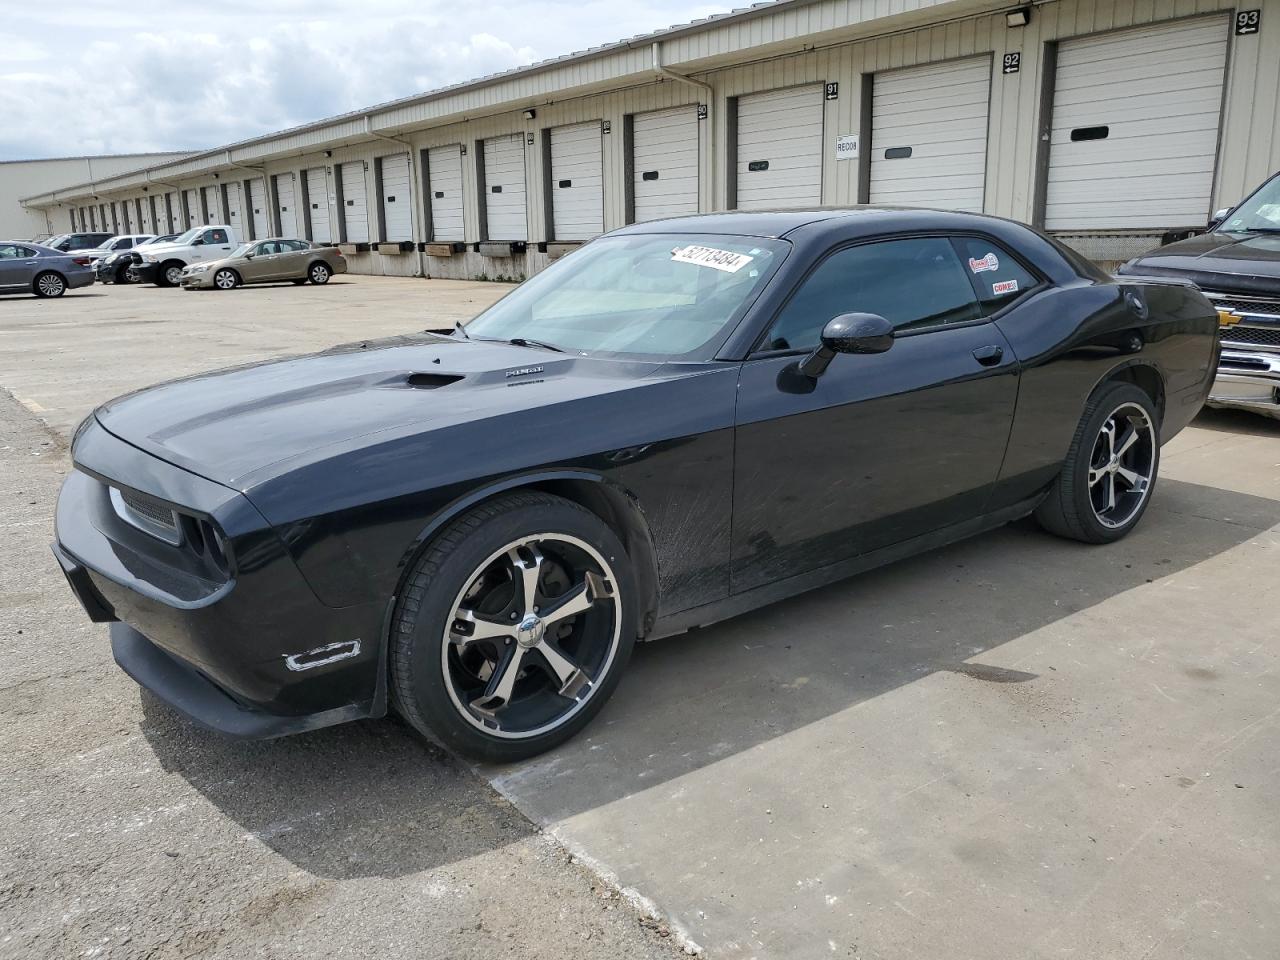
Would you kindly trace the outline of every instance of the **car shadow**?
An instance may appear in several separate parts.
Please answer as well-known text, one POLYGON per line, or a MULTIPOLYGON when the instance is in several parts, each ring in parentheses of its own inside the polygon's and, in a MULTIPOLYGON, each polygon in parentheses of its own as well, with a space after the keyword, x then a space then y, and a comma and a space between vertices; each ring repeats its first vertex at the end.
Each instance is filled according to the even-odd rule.
POLYGON ((287 739, 254 742, 234 741, 191 726, 170 707, 142 689, 143 732, 164 771, 184 778, 249 835, 312 875, 336 879, 404 876, 478 856, 533 834, 535 827, 455 758, 418 737, 397 720, 363 721, 287 739))
POLYGON ((1280 420, 1247 411, 1235 409, 1223 409, 1204 407, 1192 423, 1195 427, 1248 436, 1280 437, 1280 420))
MULTIPOLYGON (((1027 521, 829 586, 720 624, 638 647, 617 694, 584 732, 555 751, 521 764, 479 769, 536 821, 547 823, 601 806, 682 776, 942 670, 960 672, 976 680, 1007 684, 1035 681, 1036 675, 981 662, 984 654, 1047 625, 1222 554, 1280 522, 1280 501, 1163 479, 1141 527, 1125 541, 1103 548, 1052 538, 1027 521)), ((412 735, 396 721, 369 721, 268 743, 235 743, 189 728, 164 705, 147 702, 143 730, 165 769, 182 776, 250 833, 305 870, 326 876, 397 875, 463 857, 522 835, 529 823, 471 778, 463 764, 412 735), (478 828, 497 809, 500 827, 478 835, 447 829, 466 822, 478 828)))

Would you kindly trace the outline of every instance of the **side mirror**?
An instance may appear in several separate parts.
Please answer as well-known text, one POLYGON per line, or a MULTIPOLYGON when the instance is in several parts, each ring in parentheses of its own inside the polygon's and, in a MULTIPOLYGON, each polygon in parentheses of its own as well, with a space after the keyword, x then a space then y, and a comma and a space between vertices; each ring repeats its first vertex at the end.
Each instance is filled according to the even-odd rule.
POLYGON ((1208 230, 1213 230, 1222 223, 1230 212, 1230 208, 1224 208, 1215 212, 1212 217, 1207 226, 1208 230))
POLYGON ((255 254, 253 251, 249 251, 244 254, 245 259, 250 260, 254 258, 255 254))
POLYGON ((820 377, 837 354, 875 354, 884 352, 891 348, 894 342, 894 330, 892 324, 882 316, 866 313, 851 313, 835 317, 826 324, 821 335, 821 345, 799 364, 799 372, 812 379, 820 377))

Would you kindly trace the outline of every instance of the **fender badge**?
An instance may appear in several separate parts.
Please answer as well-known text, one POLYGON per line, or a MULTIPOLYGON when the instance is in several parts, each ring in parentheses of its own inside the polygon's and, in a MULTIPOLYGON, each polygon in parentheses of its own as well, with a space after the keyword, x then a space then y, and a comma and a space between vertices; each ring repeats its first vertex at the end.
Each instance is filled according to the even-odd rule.
POLYGON ((535 366, 510 369, 506 371, 505 376, 507 378, 537 374, 544 372, 544 365, 535 366))

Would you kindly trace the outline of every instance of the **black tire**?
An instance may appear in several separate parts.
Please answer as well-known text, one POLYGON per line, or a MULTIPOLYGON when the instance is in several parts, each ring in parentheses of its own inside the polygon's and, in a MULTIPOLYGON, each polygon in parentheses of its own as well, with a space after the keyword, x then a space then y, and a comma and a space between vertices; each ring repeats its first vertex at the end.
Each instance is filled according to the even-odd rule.
POLYGON ((328 265, 322 262, 318 261, 311 264, 308 269, 308 275, 307 279, 312 283, 318 285, 326 284, 330 279, 332 272, 328 265))
MULTIPOLYGON (((533 491, 519 491, 485 502, 450 523, 427 547, 412 568, 393 612, 390 641, 391 694, 394 707, 417 731, 473 759, 506 763, 536 755, 569 739, 590 721, 616 688, 636 642, 636 591, 631 563, 616 534, 593 513, 567 500, 533 491), (489 623, 504 626, 523 602, 528 609, 539 596, 546 624, 525 632, 527 620, 511 626, 512 636, 457 646, 458 615, 472 593, 487 583, 484 572, 506 563, 512 545, 529 541, 536 549, 534 600, 525 601, 516 573, 493 589, 512 591, 512 606, 492 613, 489 623), (602 559, 608 590, 593 591, 589 573, 576 589, 577 571, 547 563, 557 546, 573 552, 572 540, 602 559), (460 683, 474 680, 487 693, 517 653, 509 695, 486 720, 487 695, 473 699, 460 683), (568 630, 555 638, 551 649, 569 657, 570 666, 582 665, 561 688, 538 651, 553 637, 543 630, 568 630), (547 612, 574 592, 588 596, 586 612, 557 621, 547 612), (567 574, 553 597, 543 596, 557 568, 567 574), (473 674, 463 659, 476 654, 476 647, 489 650, 478 657, 481 669, 473 674), (522 715, 536 718, 529 727, 506 719, 522 715)), ((472 608, 478 613, 485 598, 482 593, 472 608)), ((591 563, 588 551, 578 555, 591 563)))
POLYGON ((60 274, 54 271, 44 271, 32 279, 32 291, 38 298, 55 298, 63 296, 67 288, 65 278, 60 274))
POLYGON ((159 287, 172 287, 178 284, 168 276, 169 272, 176 267, 179 272, 186 266, 180 261, 175 260, 161 263, 158 267, 155 277, 155 285, 159 287))
POLYGON ((213 279, 214 288, 220 290, 227 290, 234 289, 242 284, 242 280, 238 272, 230 268, 221 268, 215 272, 213 279))
POLYGON ((298 278, 290 281, 293 285, 300 286, 305 284, 308 282, 306 278, 298 278))
POLYGON ((114 275, 114 281, 117 285, 128 284, 135 282, 137 278, 130 271, 130 264, 126 264, 117 268, 114 275))
MULTIPOLYGON (((1158 474, 1160 454, 1159 419, 1155 404, 1145 391, 1132 384, 1117 382, 1102 386, 1090 399, 1074 436, 1060 475, 1034 514, 1042 529, 1059 536, 1091 544, 1111 543, 1123 538, 1137 525, 1151 501, 1158 474), (1110 467, 1103 464, 1106 439, 1103 432, 1117 415, 1139 435, 1127 456, 1141 456, 1141 463, 1110 460, 1110 467), (1121 511, 1121 501, 1115 492, 1121 482, 1115 481, 1115 472, 1121 469, 1147 478, 1139 493, 1132 485, 1118 496, 1131 496, 1132 502, 1121 511), (1106 502, 1106 486, 1100 491, 1093 490, 1096 483, 1112 484, 1111 502, 1116 503, 1115 511, 1098 510, 1098 501, 1106 502), (1141 426, 1138 409, 1146 416, 1146 429, 1141 426), (1094 485, 1090 483, 1091 475, 1099 478, 1094 485)), ((1112 430, 1112 451, 1119 439, 1112 430)))

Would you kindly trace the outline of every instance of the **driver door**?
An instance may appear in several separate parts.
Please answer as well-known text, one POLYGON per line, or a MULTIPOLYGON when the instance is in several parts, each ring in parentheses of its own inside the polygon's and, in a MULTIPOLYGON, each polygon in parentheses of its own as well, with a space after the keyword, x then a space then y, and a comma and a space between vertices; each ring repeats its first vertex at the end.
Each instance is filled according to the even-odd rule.
POLYGON ((996 326, 984 319, 965 268, 949 238, 913 237, 872 242, 835 250, 807 276, 773 320, 760 351, 743 363, 736 417, 732 590, 737 593, 908 540, 981 514, 999 470, 1011 428, 1018 384, 1014 353, 996 326), (833 317, 850 312, 879 313, 895 325, 895 342, 886 353, 836 356, 823 375, 813 381, 796 372, 797 361, 819 343, 821 330, 833 317))
POLYGON ((199 237, 200 243, 192 246, 192 261, 207 261, 220 259, 226 256, 232 249, 230 238, 226 230, 218 228, 211 228, 203 232, 199 237))

